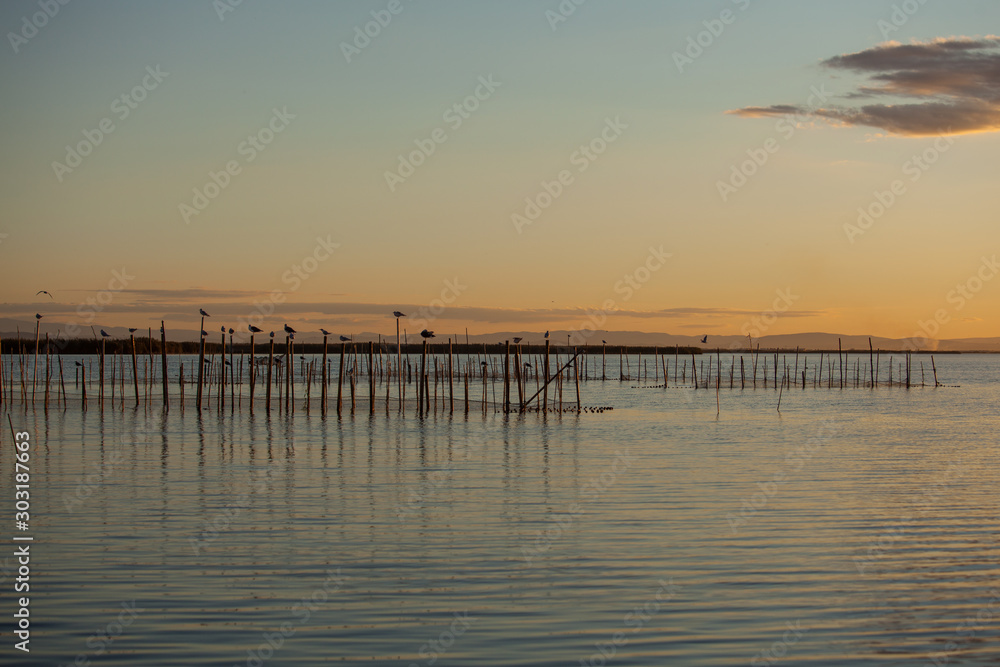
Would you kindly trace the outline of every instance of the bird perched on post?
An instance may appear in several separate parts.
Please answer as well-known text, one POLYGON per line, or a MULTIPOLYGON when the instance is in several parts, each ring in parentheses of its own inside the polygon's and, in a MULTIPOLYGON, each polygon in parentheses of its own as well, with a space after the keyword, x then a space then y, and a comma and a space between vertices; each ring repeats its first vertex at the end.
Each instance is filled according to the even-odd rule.
POLYGON ((523 338, 521 337, 514 337, 513 340, 514 344, 519 344, 523 338))
POLYGON ((421 336, 426 339, 434 338, 435 336, 434 332, 425 329, 420 332, 421 336))
POLYGON ((350 342, 351 339, 348 337, 342 335, 339 337, 341 342, 350 342))
POLYGON ((201 335, 202 337, 206 337, 210 334, 204 330, 201 330, 201 335))
POLYGON ((547 339, 549 338, 550 332, 548 331, 546 331, 544 335, 544 338, 547 339))
POLYGON ((199 311, 202 316, 205 317, 210 317, 210 316, 204 309, 200 309, 199 311))
POLYGON ((294 335, 297 332, 287 324, 284 324, 284 331, 290 335, 294 335))
POLYGON ((275 332, 271 331, 269 335, 272 340, 275 336, 275 332))
POLYGON ((221 328, 221 332, 224 333, 226 332, 226 327, 223 325, 221 328))
POLYGON ((402 317, 406 317, 407 316, 403 313, 399 311, 394 311, 393 314, 396 318, 402 317))
POLYGON ((319 329, 324 336, 328 336, 332 333, 322 328, 321 328, 319 329))
POLYGON ((130 334, 133 334, 139 329, 135 328, 129 328, 128 330, 130 334))
POLYGON ((234 334, 234 330, 233 328, 229 328, 228 331, 229 334, 232 335, 234 334))
POLYGON ((248 328, 251 333, 263 333, 263 331, 259 328, 253 325, 248 325, 248 328))
POLYGON ((35 318, 36 316, 36 320, 38 320, 42 319, 43 315, 39 314, 36 313, 35 318))
POLYGON ((106 331, 102 329, 100 332, 101 336, 106 338, 108 337, 112 337, 106 331))

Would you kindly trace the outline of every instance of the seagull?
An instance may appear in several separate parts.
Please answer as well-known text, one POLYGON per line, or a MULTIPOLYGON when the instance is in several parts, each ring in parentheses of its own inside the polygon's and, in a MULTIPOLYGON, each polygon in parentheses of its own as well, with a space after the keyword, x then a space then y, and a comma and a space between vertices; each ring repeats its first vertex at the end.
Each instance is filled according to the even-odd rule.
POLYGON ((532 365, 530 363, 526 362, 525 362, 524 366, 527 368, 532 368, 532 365))
POLYGON ((38 320, 42 319, 43 315, 39 314, 36 313, 35 318, 36 316, 36 320, 38 320))
POLYGON ((342 342, 350 342, 351 339, 348 337, 342 335, 339 337, 342 342))
POLYGON ((321 334, 322 332, 324 336, 328 336, 332 333, 322 328, 320 328, 321 334))
POLYGON ((272 330, 269 335, 272 340, 275 336, 275 334, 272 330))
POLYGON ((79 361, 75 361, 75 365, 78 367, 83 367, 84 365, 79 361))
POLYGON ((107 338, 107 337, 111 337, 104 329, 100 330, 101 336, 107 338))
POLYGON ((550 334, 550 332, 548 331, 546 331, 544 337, 546 339, 548 339, 550 334))
POLYGON ((226 327, 224 326, 221 327, 221 332, 224 333, 226 332, 226 327))
POLYGON ((602 344, 605 344, 606 346, 607 342, 606 340, 602 340, 602 344))
POLYGON ((513 340, 514 344, 519 344, 523 339, 524 338, 518 337, 514 337, 513 340))
POLYGON ((435 337, 434 332, 425 329, 420 332, 421 336, 426 339, 434 338, 435 337))
POLYGON ((406 317, 407 316, 403 313, 399 311, 394 311, 393 314, 396 318, 402 317, 406 317))
POLYGON ((289 334, 292 335, 298 332, 295 331, 295 330, 286 324, 284 326, 284 331, 289 334))
POLYGON ((234 330, 233 328, 229 328, 228 332, 231 336, 232 335, 234 334, 234 330))
POLYGON ((263 333, 263 331, 259 328, 253 325, 248 325, 248 328, 251 333, 263 333))
POLYGON ((51 293, 45 290, 41 290, 36 293, 36 296, 41 294, 45 294, 54 299, 54 298, 51 294, 51 293))
POLYGON ((202 316, 205 317, 210 317, 210 316, 204 309, 200 309, 199 311, 202 316))
POLYGON ((707 343, 708 337, 706 334, 701 340, 700 342, 704 344, 707 343))
POLYGON ((127 330, 131 333, 129 334, 133 334, 139 329, 135 328, 130 328, 127 330))
POLYGON ((204 330, 202 330, 201 333, 202 337, 207 337, 208 335, 208 333, 204 330))

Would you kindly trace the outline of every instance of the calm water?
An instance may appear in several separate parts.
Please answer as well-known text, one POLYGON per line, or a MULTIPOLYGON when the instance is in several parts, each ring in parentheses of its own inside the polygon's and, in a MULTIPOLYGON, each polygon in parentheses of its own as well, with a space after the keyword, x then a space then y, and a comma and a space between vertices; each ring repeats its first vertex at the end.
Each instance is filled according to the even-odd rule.
MULTIPOLYGON (((14 427, 32 434, 31 664, 214 665, 748 665, 941 664, 998 664, 1000 592, 997 450, 1000 356, 937 356, 943 388, 784 390, 780 415, 775 390, 721 391, 718 417, 715 390, 638 389, 628 382, 584 383, 584 404, 616 406, 606 414, 526 415, 384 416, 273 415, 172 409, 165 417, 158 409, 13 411, 14 427)), ((4 664, 30 663, 11 648, 12 546, 3 559, 4 664)), ((2 497, 11 498, 13 455, 6 427, 0 451, 2 497)))

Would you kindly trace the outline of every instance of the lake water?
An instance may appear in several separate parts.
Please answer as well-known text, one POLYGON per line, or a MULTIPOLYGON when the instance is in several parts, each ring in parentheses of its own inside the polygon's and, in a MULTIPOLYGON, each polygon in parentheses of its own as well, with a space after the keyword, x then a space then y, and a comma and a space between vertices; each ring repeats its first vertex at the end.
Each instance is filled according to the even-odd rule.
MULTIPOLYGON (((14 651, 10 632, 15 571, 12 542, 3 557, 4 664, 213 665, 817 665, 996 665, 1000 654, 1000 501, 997 490, 1000 357, 986 355, 936 356, 942 387, 816 388, 789 388, 779 391, 728 389, 728 376, 719 393, 682 387, 636 388, 636 382, 584 382, 583 404, 616 408, 600 414, 433 414, 423 419, 380 407, 375 416, 263 412, 144 408, 88 409, 11 409, 14 427, 31 434, 31 654, 14 651)), ((13 498, 13 450, 5 427, 0 454, 2 497, 13 498)))

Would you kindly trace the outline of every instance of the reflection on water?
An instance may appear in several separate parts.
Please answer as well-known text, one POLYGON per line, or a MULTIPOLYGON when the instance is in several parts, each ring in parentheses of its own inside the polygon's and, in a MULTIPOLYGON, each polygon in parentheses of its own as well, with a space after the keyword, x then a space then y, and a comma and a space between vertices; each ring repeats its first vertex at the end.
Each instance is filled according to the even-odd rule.
MULTIPOLYGON (((723 392, 717 418, 715 391, 631 389, 626 382, 587 383, 588 403, 617 407, 603 415, 433 415, 293 416, 187 410, 13 411, 15 426, 33 435, 32 658, 49 665, 80 662, 138 665, 381 664, 400 665, 658 665, 943 663, 995 665, 1000 591, 996 486, 997 376, 1000 364, 994 356, 948 358, 948 389, 787 391, 778 414, 776 391, 723 392)), ((0 467, 14 467, 5 436, 0 467)), ((10 474, 3 475, 3 494, 12 498, 10 474)), ((13 577, 9 559, 3 562, 6 588, 13 577)))

